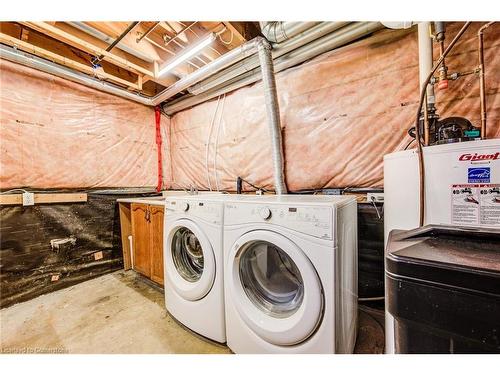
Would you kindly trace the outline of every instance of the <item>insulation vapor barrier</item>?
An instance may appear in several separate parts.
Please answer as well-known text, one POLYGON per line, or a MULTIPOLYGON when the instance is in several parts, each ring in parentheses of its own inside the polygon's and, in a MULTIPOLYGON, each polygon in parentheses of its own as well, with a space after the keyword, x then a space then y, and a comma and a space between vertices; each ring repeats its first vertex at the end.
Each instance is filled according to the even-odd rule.
MULTIPOLYGON (((44 188, 143 187, 156 187, 158 173, 154 109, 111 95, 26 67, 0 59, 0 188, 5 189, 21 187, 44 188)), ((164 142, 162 152, 166 157, 163 175, 169 180, 170 168, 168 142, 165 137, 169 126, 169 119, 162 115, 161 124, 164 142)))
MULTIPOLYGON (((383 155, 403 149, 411 139, 407 134, 408 127, 413 126, 419 97, 417 32, 415 28, 411 30, 383 30, 366 39, 323 55, 297 67, 276 74, 283 137, 287 185, 290 190, 348 187, 383 187, 383 155)), ((171 118, 171 138, 172 176, 177 183, 187 185, 192 184, 201 189, 218 188, 234 192, 238 176, 258 186, 273 190, 272 158, 264 100, 262 83, 259 82, 219 98, 178 113, 171 118)), ((468 75, 450 83, 450 89, 436 92, 438 112, 441 118, 452 116, 466 116, 475 126, 480 126, 479 82, 476 75, 468 75)), ((500 56, 494 54, 500 43, 499 27, 495 25, 485 33, 485 52, 487 85, 488 137, 500 137, 500 98, 498 94, 500 71, 500 56)), ((477 68, 477 31, 482 23, 474 23, 458 43, 447 60, 449 73, 468 71, 477 68)), ((447 41, 451 40, 462 24, 454 22, 447 27, 447 41)), ((434 57, 439 55, 436 44, 434 57)))

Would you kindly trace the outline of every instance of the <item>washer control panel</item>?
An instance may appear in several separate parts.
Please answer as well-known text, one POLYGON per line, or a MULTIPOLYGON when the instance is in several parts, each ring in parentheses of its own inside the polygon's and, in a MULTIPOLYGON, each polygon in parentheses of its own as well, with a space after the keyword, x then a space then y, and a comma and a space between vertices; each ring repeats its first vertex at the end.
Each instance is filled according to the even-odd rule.
POLYGON ((216 224, 222 224, 223 206, 221 203, 208 202, 204 201, 191 201, 185 200, 167 199, 165 204, 166 214, 173 213, 182 214, 188 217, 195 217, 216 224))
POLYGON ((327 239, 331 239, 333 235, 333 208, 329 207, 280 204, 263 204, 242 202, 232 203, 227 202, 225 206, 225 225, 231 225, 257 223, 268 223, 277 225, 320 238, 327 239))

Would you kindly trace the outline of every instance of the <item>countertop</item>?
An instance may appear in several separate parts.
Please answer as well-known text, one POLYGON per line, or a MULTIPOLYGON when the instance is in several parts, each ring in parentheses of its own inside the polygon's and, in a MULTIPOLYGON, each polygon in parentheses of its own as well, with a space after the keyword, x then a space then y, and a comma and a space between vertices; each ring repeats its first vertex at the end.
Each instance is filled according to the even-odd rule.
POLYGON ((160 206, 164 206, 165 204, 165 197, 154 197, 134 198, 121 198, 117 199, 118 204, 119 203, 134 203, 147 204, 160 206))

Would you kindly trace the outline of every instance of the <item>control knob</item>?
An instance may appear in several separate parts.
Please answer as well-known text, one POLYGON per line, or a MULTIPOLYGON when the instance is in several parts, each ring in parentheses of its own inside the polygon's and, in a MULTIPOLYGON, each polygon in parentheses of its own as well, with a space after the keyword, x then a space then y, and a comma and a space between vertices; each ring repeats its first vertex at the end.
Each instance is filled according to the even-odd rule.
POLYGON ((185 212, 189 210, 189 204, 186 202, 182 202, 180 206, 181 210, 185 212))
POLYGON ((259 210, 259 214, 262 219, 266 220, 270 219, 270 218, 272 214, 269 208, 267 207, 263 207, 259 210))

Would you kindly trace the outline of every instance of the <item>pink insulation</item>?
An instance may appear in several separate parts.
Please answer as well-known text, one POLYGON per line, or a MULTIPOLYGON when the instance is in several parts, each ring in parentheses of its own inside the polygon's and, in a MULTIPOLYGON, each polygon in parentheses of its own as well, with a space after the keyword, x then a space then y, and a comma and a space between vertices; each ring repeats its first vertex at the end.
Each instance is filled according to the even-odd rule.
MULTIPOLYGON (((413 123, 418 102, 418 51, 416 29, 409 31, 382 30, 369 38, 318 57, 304 64, 276 74, 283 133, 287 185, 290 190, 336 187, 383 187, 383 155, 403 149, 410 140, 406 132, 413 123)), ((216 116, 217 99, 176 114, 171 118, 172 165, 174 182, 185 185, 193 184, 201 189, 218 188, 225 190, 235 190, 236 178, 240 176, 256 185, 273 189, 271 150, 261 82, 219 98, 219 106, 216 116)), ((440 117, 465 116, 479 127, 479 83, 476 75, 470 75, 450 83, 449 90, 436 92, 440 117)), ((497 93, 500 86, 499 25, 494 25, 485 32, 485 55, 487 70, 488 137, 500 137, 500 97, 497 93)), ((477 65, 477 30, 481 24, 474 23, 448 58, 449 73, 474 69, 477 65)), ((462 24, 452 24, 448 26, 447 43, 451 40, 462 24)))
MULTIPOLYGON (((157 158, 154 109, 68 81, 39 71, 0 59, 0 188, 5 189, 20 187, 43 188, 147 187, 154 187, 157 183, 157 158)), ((164 174, 166 180, 170 180, 170 160, 164 160, 165 169, 164 174)), ((162 128, 165 137, 169 126, 169 118, 162 116, 162 128)), ((169 156, 168 141, 164 139, 164 156, 169 156)))

